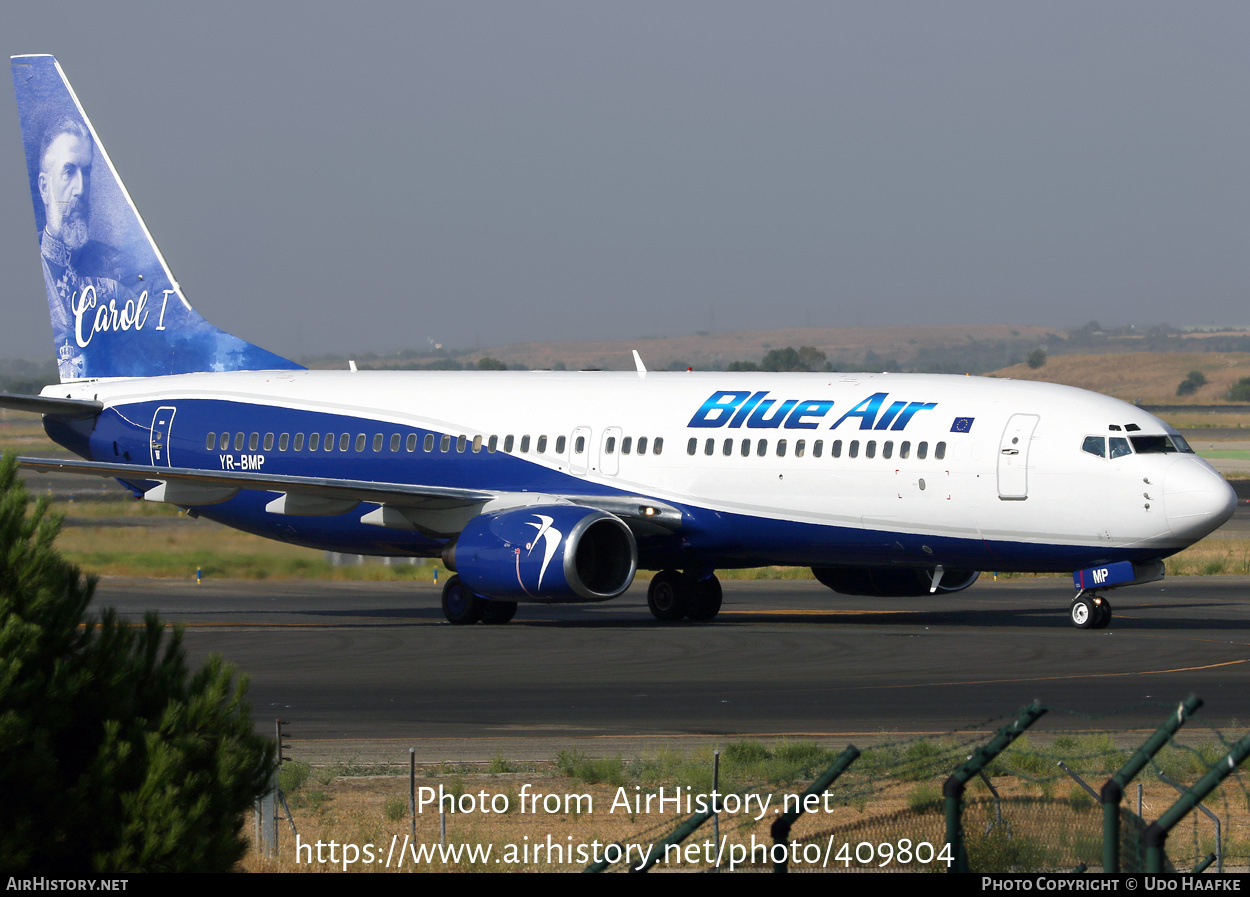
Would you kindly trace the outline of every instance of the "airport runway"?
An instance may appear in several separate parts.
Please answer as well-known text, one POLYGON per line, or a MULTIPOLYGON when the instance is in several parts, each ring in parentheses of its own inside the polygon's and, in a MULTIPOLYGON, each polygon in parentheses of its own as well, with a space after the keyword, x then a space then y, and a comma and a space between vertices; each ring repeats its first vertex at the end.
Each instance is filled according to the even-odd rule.
POLYGON ((134 617, 149 609, 187 626, 186 645, 195 662, 217 651, 253 678, 250 694, 259 726, 270 732, 274 716, 287 719, 298 755, 308 758, 403 759, 413 744, 421 760, 551 757, 563 746, 610 755, 660 743, 787 735, 835 743, 884 732, 943 732, 1011 714, 1032 699, 1081 714, 1100 714, 1142 704, 1103 722, 1051 712, 1041 728, 1154 728, 1170 705, 1192 691, 1206 699, 1201 721, 1219 727, 1250 724, 1250 577, 1184 577, 1110 594, 1116 617, 1107 631, 1077 631, 1066 621, 1072 583, 1066 578, 984 581, 959 594, 910 599, 841 597, 811 581, 725 582, 725 607, 715 624, 662 625, 645 608, 645 582, 610 604, 561 607, 522 606, 511 625, 455 627, 442 621, 438 590, 428 583, 192 582, 111 579, 101 582, 96 599, 134 617))

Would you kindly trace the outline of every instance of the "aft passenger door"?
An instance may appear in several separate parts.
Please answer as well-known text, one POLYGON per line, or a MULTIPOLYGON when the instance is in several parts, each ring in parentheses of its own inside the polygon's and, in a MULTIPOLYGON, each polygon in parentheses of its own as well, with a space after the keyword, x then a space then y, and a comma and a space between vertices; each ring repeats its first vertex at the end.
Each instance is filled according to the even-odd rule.
POLYGON ((172 406, 160 406, 154 415, 150 431, 150 444, 151 466, 172 467, 169 457, 169 445, 173 419, 177 409, 172 406))
POLYGON ((1025 500, 1028 496, 1027 476, 1029 449, 1033 433, 1040 417, 1032 414, 1014 414, 1009 420, 1003 432, 998 459, 997 477, 999 498, 1003 500, 1025 500))

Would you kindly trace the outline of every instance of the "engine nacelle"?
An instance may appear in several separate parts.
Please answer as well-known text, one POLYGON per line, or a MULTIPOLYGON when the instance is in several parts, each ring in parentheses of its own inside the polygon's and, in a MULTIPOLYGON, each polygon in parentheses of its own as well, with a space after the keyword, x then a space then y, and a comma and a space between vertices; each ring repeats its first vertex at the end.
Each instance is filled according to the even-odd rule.
POLYGON ((939 567, 921 568, 890 567, 882 568, 860 567, 826 567, 812 569, 814 575, 822 584, 841 594, 883 597, 910 597, 926 595, 932 592, 956 592, 969 587, 979 576, 979 571, 959 569, 943 569, 934 590, 934 579, 939 567))
POLYGON ((609 600, 621 594, 630 587, 637 568, 637 548, 632 532, 620 518, 602 511, 572 505, 539 505, 476 517, 465 527, 444 557, 471 591, 492 599, 511 601, 588 602, 609 600))

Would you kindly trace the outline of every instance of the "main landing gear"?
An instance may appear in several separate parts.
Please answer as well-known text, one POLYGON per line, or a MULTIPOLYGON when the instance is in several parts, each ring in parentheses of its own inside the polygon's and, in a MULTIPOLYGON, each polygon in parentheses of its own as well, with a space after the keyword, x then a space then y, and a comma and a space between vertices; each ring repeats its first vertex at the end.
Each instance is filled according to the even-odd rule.
POLYGON ((714 619, 720 610, 722 602, 722 588, 715 574, 701 580, 690 573, 681 573, 675 570, 665 570, 656 574, 651 581, 648 591, 648 605, 651 612, 658 620, 666 622, 688 619, 697 622, 705 622, 714 619))
POLYGON ((483 598, 474 594, 461 580, 458 576, 451 576, 445 584, 442 595, 442 608, 447 621, 455 625, 466 625, 478 622, 489 624, 503 624, 509 622, 516 613, 517 606, 516 602, 499 601, 483 598))
POLYGON ((1070 619, 1074 626, 1081 629, 1103 629, 1110 623, 1112 616, 1112 609, 1110 603, 1105 597, 1092 592, 1082 591, 1073 599, 1070 611, 1070 619))

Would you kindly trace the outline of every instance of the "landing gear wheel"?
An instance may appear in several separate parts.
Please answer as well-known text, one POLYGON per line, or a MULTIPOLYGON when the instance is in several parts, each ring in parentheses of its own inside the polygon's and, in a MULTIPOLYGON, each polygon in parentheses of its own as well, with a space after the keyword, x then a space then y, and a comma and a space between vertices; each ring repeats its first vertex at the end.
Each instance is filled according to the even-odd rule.
POLYGON ((688 583, 677 570, 665 570, 658 573, 652 578, 648 591, 648 606, 655 619, 666 622, 678 621, 686 616, 688 600, 688 583))
POLYGON ((722 602, 722 587, 717 577, 713 574, 706 579, 692 583, 691 594, 686 616, 690 620, 696 622, 705 622, 714 619, 720 610, 722 602))
POLYGON ((1099 629, 1103 629, 1108 626, 1112 618, 1112 609, 1110 603, 1105 597, 1101 597, 1098 602, 1098 616, 1092 628, 1099 629))
POLYGON ((517 603, 504 601, 478 599, 480 606, 480 620, 486 624, 504 624, 509 622, 515 614, 517 609, 517 603))
POLYGON ((444 615, 449 622, 456 625, 468 625, 478 621, 481 611, 481 602, 461 580, 458 576, 451 576, 444 586, 442 594, 442 607, 444 615))
POLYGON ((1080 595, 1073 600, 1070 611, 1070 619, 1074 626, 1081 629, 1087 629, 1094 628, 1099 617, 1100 611, 1090 596, 1080 595))

